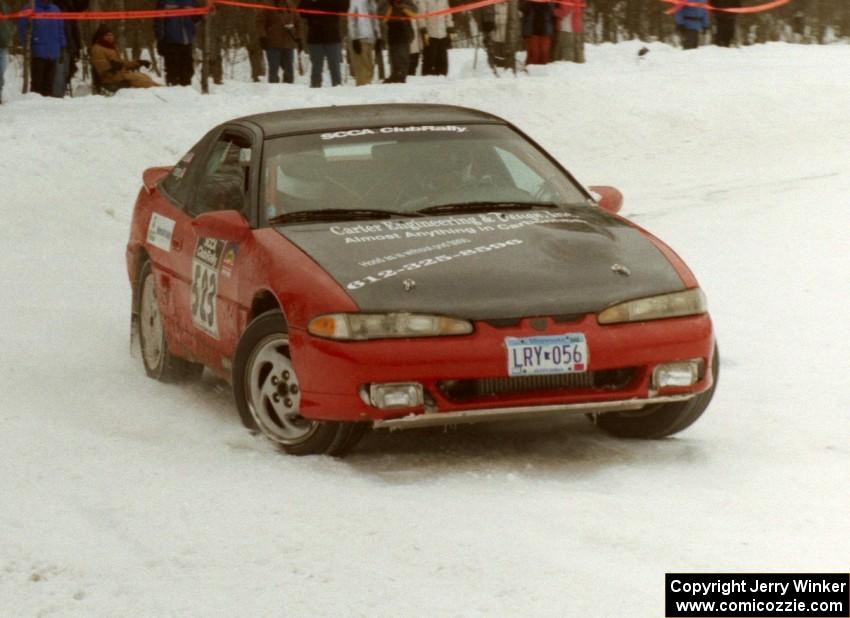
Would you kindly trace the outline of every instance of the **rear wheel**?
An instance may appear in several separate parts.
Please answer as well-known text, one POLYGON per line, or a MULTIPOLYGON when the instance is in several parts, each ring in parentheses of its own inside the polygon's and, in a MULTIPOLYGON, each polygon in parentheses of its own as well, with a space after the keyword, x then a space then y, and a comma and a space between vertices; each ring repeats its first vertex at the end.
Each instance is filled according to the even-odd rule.
POLYGON ((173 355, 169 350, 157 299, 155 278, 149 261, 145 261, 141 268, 139 278, 138 307, 139 333, 141 353, 144 367, 148 376, 155 379, 168 382, 184 381, 199 378, 203 371, 203 365, 185 360, 173 355))
POLYGON ((280 311, 274 310, 260 315, 247 328, 237 348, 233 372, 233 385, 235 398, 243 424, 250 429, 260 432, 289 454, 300 455, 316 454, 343 455, 355 445, 365 430, 364 423, 353 423, 309 420, 300 415, 300 385, 291 359, 289 340, 284 319, 280 311))
POLYGON ((665 437, 680 432, 695 422, 703 413, 711 401, 718 382, 720 360, 718 351, 715 346, 712 366, 713 384, 708 390, 686 401, 649 406, 645 409, 633 412, 616 412, 601 414, 596 418, 596 424, 608 433, 619 437, 652 439, 665 437))

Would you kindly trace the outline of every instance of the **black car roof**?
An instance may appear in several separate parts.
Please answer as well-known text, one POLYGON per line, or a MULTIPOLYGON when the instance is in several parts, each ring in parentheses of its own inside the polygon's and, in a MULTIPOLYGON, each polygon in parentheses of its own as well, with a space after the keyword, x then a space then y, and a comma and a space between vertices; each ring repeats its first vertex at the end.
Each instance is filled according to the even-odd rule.
POLYGON ((507 124, 505 120, 481 111, 457 106, 428 104, 375 104, 368 105, 333 106, 287 110, 259 114, 238 118, 235 122, 252 123, 260 127, 266 138, 299 133, 326 132, 367 127, 416 124, 487 123, 507 124))

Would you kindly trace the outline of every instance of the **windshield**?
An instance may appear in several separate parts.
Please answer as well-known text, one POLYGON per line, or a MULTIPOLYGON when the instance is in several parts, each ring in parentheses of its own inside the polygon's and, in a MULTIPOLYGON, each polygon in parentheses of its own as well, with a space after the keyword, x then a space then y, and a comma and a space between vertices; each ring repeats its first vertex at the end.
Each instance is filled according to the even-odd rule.
POLYGON ((540 151, 508 126, 482 125, 391 126, 276 138, 265 142, 263 165, 263 211, 267 220, 277 217, 277 222, 296 222, 320 218, 345 219, 349 211, 353 218, 377 218, 445 213, 457 210, 550 207, 588 203, 588 199, 581 189, 540 151))

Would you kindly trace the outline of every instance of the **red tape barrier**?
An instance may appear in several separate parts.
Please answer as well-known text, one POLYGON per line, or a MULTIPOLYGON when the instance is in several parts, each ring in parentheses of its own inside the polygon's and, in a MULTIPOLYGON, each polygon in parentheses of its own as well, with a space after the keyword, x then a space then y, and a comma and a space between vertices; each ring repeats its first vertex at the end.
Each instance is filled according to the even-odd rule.
MULTIPOLYGON (((206 15, 218 5, 258 10, 286 11, 304 14, 344 16, 382 20, 416 20, 470 11, 506 2, 510 0, 481 0, 445 9, 417 14, 415 17, 339 12, 272 6, 236 0, 210 0, 210 6, 192 9, 174 9, 101 12, 35 12, 29 9, 6 15, 0 15, 0 21, 22 18, 30 18, 34 20, 85 20, 89 21, 124 20, 142 20, 159 18, 206 15)), ((690 2, 686 0, 658 0, 665 3, 673 5, 665 14, 673 14, 685 7, 703 8, 710 11, 738 14, 748 14, 766 11, 788 4, 793 0, 773 0, 756 6, 733 8, 722 8, 703 3, 690 2)), ((551 3, 582 8, 586 6, 583 0, 550 0, 551 3)))
MULTIPOLYGON (((506 2, 509 0, 482 0, 452 8, 418 14, 415 18, 404 16, 388 16, 376 14, 367 14, 343 12, 339 12, 283 7, 277 7, 233 0, 214 0, 215 4, 219 5, 262 10, 283 11, 311 15, 328 15, 363 18, 382 20, 390 20, 409 21, 468 11, 506 2)), ((564 2, 572 4, 574 2, 564 2)))
MULTIPOLYGON (((135 20, 200 15, 205 15, 215 8, 204 7, 193 9, 174 9, 107 12, 71 12, 33 13, 30 9, 7 15, 0 15, 0 20, 23 18, 28 17, 35 20, 135 20)), ((481 0, 446 9, 416 14, 415 18, 404 16, 388 16, 377 14, 369 14, 327 11, 273 6, 235 0, 211 0, 210 4, 258 10, 283 11, 317 15, 330 15, 344 17, 356 17, 383 20, 415 20, 470 11, 489 6, 504 3, 510 0, 481 0)), ((586 6, 583 0, 550 0, 551 3, 582 8, 586 6)))
MULTIPOLYGON (((294 12, 302 14, 330 15, 385 20, 395 20, 410 21, 445 15, 454 14, 478 9, 493 5, 505 3, 510 0, 481 0, 441 10, 419 13, 413 18, 405 16, 388 16, 377 14, 367 14, 343 12, 339 12, 283 7, 277 7, 234 0, 213 0, 214 4, 228 6, 264 10, 294 12)), ((583 0, 529 0, 531 1, 546 2, 582 8, 586 6, 583 0)))
POLYGON ((0 15, 0 20, 23 18, 29 18, 35 20, 99 20, 103 21, 110 20, 140 20, 164 17, 173 17, 205 15, 211 11, 209 8, 179 9, 145 10, 113 12, 34 12, 30 9, 7 15, 0 15))

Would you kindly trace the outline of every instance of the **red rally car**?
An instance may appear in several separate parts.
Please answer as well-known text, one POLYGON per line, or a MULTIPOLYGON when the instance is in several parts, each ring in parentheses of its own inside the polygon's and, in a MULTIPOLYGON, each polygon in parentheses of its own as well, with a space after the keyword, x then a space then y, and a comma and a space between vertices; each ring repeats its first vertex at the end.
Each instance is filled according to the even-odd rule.
POLYGON ((134 326, 147 375, 164 381, 197 378, 205 367, 231 382, 242 422, 294 454, 344 454, 366 429, 445 425, 545 414, 588 414, 604 430, 617 436, 654 438, 673 434, 692 424, 707 407, 715 389, 719 361, 705 299, 693 274, 672 250, 648 232, 617 215, 623 198, 616 189, 595 186, 589 193, 551 156, 506 120, 475 110, 441 105, 372 105, 283 111, 239 118, 212 129, 174 166, 147 169, 135 207, 127 252, 134 326))

